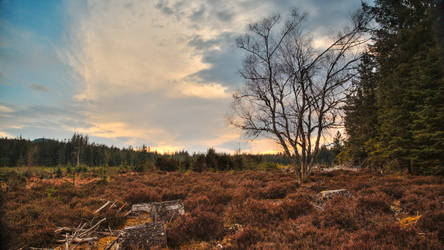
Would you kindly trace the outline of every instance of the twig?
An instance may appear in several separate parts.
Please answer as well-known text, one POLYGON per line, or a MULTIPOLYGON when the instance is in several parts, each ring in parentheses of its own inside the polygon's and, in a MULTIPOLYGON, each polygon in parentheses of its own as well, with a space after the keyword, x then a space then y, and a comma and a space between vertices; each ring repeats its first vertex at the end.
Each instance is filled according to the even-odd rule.
POLYGON ((111 248, 119 238, 120 237, 120 233, 119 236, 116 237, 116 239, 114 239, 111 243, 106 246, 104 250, 108 250, 111 249, 111 248))
POLYGON ((53 232, 56 233, 71 232, 75 229, 67 227, 66 227, 60 227, 58 228, 53 232))
POLYGON ((109 207, 111 208, 115 207, 117 202, 118 201, 114 201, 112 205, 109 207))
POLYGON ((80 237, 84 236, 89 233, 97 227, 103 222, 107 219, 105 218, 102 219, 93 226, 85 231, 83 233, 79 234, 79 238, 80 237))
POLYGON ((127 205, 125 203, 117 210, 120 211, 127 205))
POLYGON ((65 242, 65 249, 68 250, 69 250, 69 242, 68 233, 66 233, 65 236, 66 241, 65 242))
POLYGON ((65 243, 65 247, 67 243, 68 244, 70 243, 68 242, 81 243, 88 242, 98 240, 98 238, 96 237, 92 237, 88 238, 74 238, 71 240, 59 240, 56 242, 65 243))
POLYGON ((310 202, 312 206, 322 211, 325 211, 323 207, 322 209, 322 207, 315 204, 311 202, 310 202))
MULTIPOLYGON (((71 241, 76 238, 76 234, 82 230, 83 230, 83 229, 86 225, 88 223, 80 223, 79 225, 74 232, 71 238, 71 241), (80 225, 80 229, 79 227, 80 225)), ((72 249, 76 249, 77 247, 80 243, 76 243, 78 244, 74 245, 72 249)))
POLYGON ((93 214, 97 214, 98 213, 112 202, 110 201, 108 201, 98 209, 97 210, 93 212, 93 214))

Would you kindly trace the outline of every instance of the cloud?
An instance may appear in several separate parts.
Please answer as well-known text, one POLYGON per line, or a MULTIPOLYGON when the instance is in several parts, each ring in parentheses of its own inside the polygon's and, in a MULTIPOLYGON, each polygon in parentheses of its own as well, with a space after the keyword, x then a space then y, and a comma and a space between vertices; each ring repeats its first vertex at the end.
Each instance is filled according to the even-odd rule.
POLYGON ((178 86, 178 92, 183 95, 207 99, 223 98, 227 98, 231 97, 231 95, 227 90, 228 88, 220 84, 216 83, 200 84, 192 82, 184 82, 178 86))
MULTIPOLYGON (((167 148, 186 148, 192 150, 204 150, 210 146, 217 146, 221 149, 232 150, 231 142, 239 138, 240 131, 228 127, 225 118, 231 99, 231 93, 241 82, 238 71, 243 55, 236 49, 234 41, 237 36, 243 33, 248 24, 274 12, 280 11, 284 14, 295 2, 289 1, 259 3, 255 1, 211 1, 200 0, 191 2, 177 1, 127 1, 123 3, 116 1, 87 1, 85 10, 75 2, 69 2, 72 20, 70 26, 71 44, 59 53, 66 63, 72 67, 81 81, 82 87, 75 97, 80 102, 84 102, 85 115, 92 126, 79 131, 100 137, 109 138, 127 137, 126 142, 140 143, 147 142, 167 148)), ((264 139, 251 142, 241 142, 253 152, 272 150, 277 150, 275 145, 264 139)), ((319 6, 307 1, 299 1, 305 10, 316 17, 320 14, 319 6)), ((321 46, 327 38, 319 36, 317 43, 321 46)), ((328 4, 331 8, 340 9, 336 5, 328 4)))
POLYGON ((1 105, 0 103, 0 113, 10 113, 14 111, 12 108, 5 105, 1 105))
POLYGON ((8 86, 12 85, 6 80, 5 76, 1 71, 0 73, 0 84, 7 86, 8 86))
MULTIPOLYGON (((0 105, 0 113, 6 111, 7 115, 0 115, 0 128, 2 131, 17 130, 25 130, 30 128, 59 129, 61 129, 74 126, 80 128, 92 126, 91 124, 86 122, 82 113, 76 106, 63 106, 58 108, 49 106, 36 105, 27 107, 17 106, 12 107, 3 105, 0 105)), ((71 134, 74 130, 67 130, 67 134, 71 134)), ((38 138, 44 135, 36 135, 38 138)))
POLYGON ((243 152, 254 153, 271 154, 282 153, 283 151, 281 147, 273 140, 266 138, 258 138, 260 139, 253 140, 249 142, 249 148, 243 151, 243 152))
POLYGON ((19 134, 23 132, 40 136, 70 136, 74 131, 89 134, 94 141, 121 146, 146 144, 161 152, 184 149, 192 151, 204 151, 210 146, 232 153, 241 143, 241 148, 249 152, 275 151, 277 146, 262 138, 252 142, 240 138, 240 131, 228 126, 225 117, 230 105, 232 91, 242 83, 238 73, 243 55, 235 46, 235 38, 244 33, 248 24, 277 11, 285 15, 289 8, 297 5, 310 14, 307 25, 314 33, 320 47, 327 41, 328 27, 318 25, 328 23, 332 28, 343 23, 351 2, 344 0, 333 1, 285 0, 281 1, 229 0, 225 1, 205 0, 188 1, 178 0, 145 1, 87 0, 82 1, 65 1, 63 5, 66 33, 61 35, 63 42, 58 44, 53 42, 54 38, 40 35, 38 30, 28 30, 9 24, 2 30, 5 35, 0 37, 0 64, 4 74, 0 73, 0 83, 13 83, 7 91, 26 92, 15 104, 8 102, 0 105, 0 131, 11 134, 19 134), (42 96, 41 91, 51 94, 42 96))
POLYGON ((48 87, 44 85, 33 83, 35 84, 30 84, 29 87, 30 88, 36 91, 44 92, 48 92, 50 91, 49 87, 48 87))

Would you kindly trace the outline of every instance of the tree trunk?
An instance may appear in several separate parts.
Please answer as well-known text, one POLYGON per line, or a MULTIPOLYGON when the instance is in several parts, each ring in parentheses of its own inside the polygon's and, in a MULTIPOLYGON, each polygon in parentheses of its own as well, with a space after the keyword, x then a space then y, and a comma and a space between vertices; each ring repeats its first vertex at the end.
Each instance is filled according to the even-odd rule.
POLYGON ((80 163, 80 148, 77 152, 77 167, 79 167, 80 163))

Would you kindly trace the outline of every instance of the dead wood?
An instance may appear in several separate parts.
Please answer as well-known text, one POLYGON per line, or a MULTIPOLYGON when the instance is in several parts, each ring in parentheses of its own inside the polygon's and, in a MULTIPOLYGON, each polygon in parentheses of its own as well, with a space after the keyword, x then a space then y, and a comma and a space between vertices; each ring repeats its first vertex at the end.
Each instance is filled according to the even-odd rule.
POLYGON ((95 211, 94 210, 93 214, 97 214, 98 213, 106 207, 111 203, 111 201, 107 201, 107 202, 95 211))
POLYGON ((79 237, 84 236, 91 232, 96 228, 103 222, 106 221, 106 218, 104 218, 99 221, 93 226, 80 234, 79 233, 79 237))
POLYGON ((114 239, 111 243, 106 246, 104 250, 108 250, 111 249, 114 244, 119 240, 120 236, 120 235, 115 239, 114 239))
POLYGON ((57 234, 58 233, 71 232, 75 229, 67 227, 66 227, 61 227, 57 228, 54 232, 57 234))
MULTIPOLYGON (((96 237, 90 237, 88 238, 74 238, 70 240, 59 240, 56 242, 63 243, 68 243, 69 245, 69 242, 78 243, 83 243, 93 241, 95 241, 99 239, 96 237)), ((70 246, 66 247, 69 248, 69 247, 70 246)))

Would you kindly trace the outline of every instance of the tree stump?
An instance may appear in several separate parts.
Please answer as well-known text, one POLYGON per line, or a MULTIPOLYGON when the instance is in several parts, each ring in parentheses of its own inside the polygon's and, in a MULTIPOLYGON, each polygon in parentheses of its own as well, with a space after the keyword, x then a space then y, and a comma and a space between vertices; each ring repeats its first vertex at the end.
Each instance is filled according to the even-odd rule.
POLYGON ((167 240, 163 222, 153 222, 126 228, 120 236, 118 242, 117 240, 118 249, 149 249, 154 246, 165 248, 167 240))

